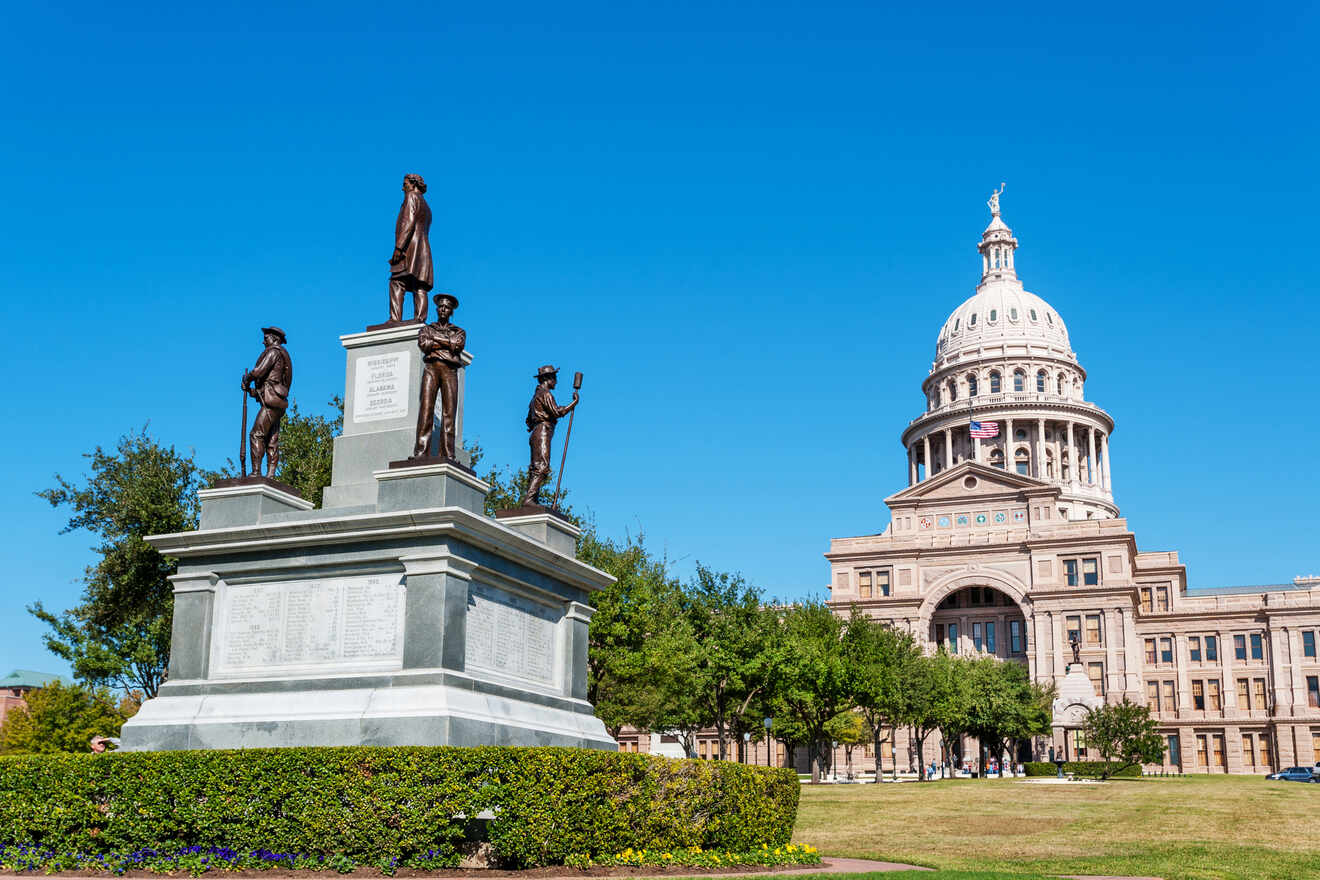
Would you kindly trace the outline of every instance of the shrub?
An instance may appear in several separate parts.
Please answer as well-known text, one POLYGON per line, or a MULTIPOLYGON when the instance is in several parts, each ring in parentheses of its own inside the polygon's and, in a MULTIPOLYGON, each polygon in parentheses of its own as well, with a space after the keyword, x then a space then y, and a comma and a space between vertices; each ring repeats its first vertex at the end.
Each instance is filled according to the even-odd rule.
MULTIPOLYGON (((1117 762, 1111 762, 1107 765, 1102 761, 1076 761, 1063 764, 1063 774, 1085 777, 1100 777, 1107 766, 1110 768, 1109 777, 1142 777, 1142 768, 1138 765, 1121 769, 1124 765, 1117 762)), ((1056 765, 1051 762, 1030 762, 1025 765, 1027 777, 1057 776, 1056 765)))
POLYGON ((293 854, 310 858, 342 856, 361 864, 420 859, 456 865, 459 845, 474 817, 491 810, 487 831, 496 858, 516 867, 562 864, 569 855, 603 856, 633 850, 670 850, 691 847, 743 850, 788 843, 795 819, 799 790, 795 773, 737 764, 669 759, 645 755, 558 748, 346 747, 2 757, 0 763, 0 844, 29 845, 52 851, 93 854, 204 847, 293 854))

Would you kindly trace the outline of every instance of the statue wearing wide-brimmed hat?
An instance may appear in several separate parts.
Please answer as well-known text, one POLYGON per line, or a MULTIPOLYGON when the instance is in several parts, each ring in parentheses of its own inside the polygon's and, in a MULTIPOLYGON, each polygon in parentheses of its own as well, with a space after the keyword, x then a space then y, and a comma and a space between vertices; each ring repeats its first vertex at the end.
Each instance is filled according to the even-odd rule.
POLYGON ((273 479, 279 462, 279 435, 282 419, 289 404, 289 395, 292 379, 292 365, 290 356, 284 346, 287 342, 286 334, 278 326, 261 327, 265 348, 252 369, 244 373, 241 384, 244 392, 261 403, 261 407, 248 438, 252 475, 261 475, 261 458, 266 457, 266 476, 273 479))
POLYGON ((530 460, 528 485, 520 501, 520 507, 539 505, 539 493, 550 472, 551 446, 557 420, 575 409, 580 399, 578 391, 574 390, 572 402, 566 406, 559 406, 554 398, 553 391, 557 383, 558 369, 551 365, 543 365, 538 370, 535 378, 538 384, 529 405, 526 423, 529 432, 530 460))

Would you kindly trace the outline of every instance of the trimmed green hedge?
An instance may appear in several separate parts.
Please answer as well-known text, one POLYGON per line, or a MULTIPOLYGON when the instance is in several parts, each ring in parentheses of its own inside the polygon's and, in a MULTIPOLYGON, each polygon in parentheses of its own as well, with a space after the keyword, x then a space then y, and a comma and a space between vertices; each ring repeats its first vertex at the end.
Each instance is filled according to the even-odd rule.
POLYGON ((645 755, 562 748, 349 747, 2 757, 0 772, 0 843, 33 845, 57 852, 108 853, 193 846, 214 846, 314 856, 344 855, 359 863, 429 857, 458 863, 457 845, 469 834, 469 817, 492 811, 486 831, 497 858, 517 867, 562 864, 570 855, 614 855, 628 848, 669 850, 691 846, 739 851, 788 843, 796 816, 799 788, 794 772, 729 763, 669 759, 645 755))
MULTIPOLYGON (((1122 765, 1116 762, 1090 761, 1065 762, 1063 769, 1064 774, 1085 777, 1100 777, 1107 765, 1113 769, 1109 777, 1142 777, 1142 768, 1138 765, 1119 770, 1122 765)), ((1025 765, 1027 777, 1057 776, 1057 766, 1052 762, 1030 762, 1025 765)))

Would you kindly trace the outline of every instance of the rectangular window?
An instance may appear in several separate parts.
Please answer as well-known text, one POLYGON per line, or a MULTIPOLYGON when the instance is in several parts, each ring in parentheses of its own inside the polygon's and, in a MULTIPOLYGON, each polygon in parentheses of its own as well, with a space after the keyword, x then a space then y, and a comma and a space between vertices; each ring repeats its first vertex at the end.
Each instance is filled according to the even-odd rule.
POLYGON ((1217 680, 1207 680, 1207 687, 1209 707, 1210 711, 1218 712, 1222 711, 1221 696, 1221 683, 1217 680))
POLYGON ((1088 665, 1088 674, 1096 694, 1102 696, 1105 694, 1104 683, 1104 666, 1103 662, 1090 662, 1088 665))
POLYGON ((1272 758, 1270 732, 1267 732, 1258 736, 1259 757, 1261 766, 1268 768, 1272 766, 1272 758))
POLYGON ((1069 586, 1078 586, 1078 561, 1075 559, 1066 559, 1062 561, 1064 566, 1066 584, 1069 586))
POLYGON ((1242 743, 1243 761, 1244 765, 1255 766, 1256 762, 1255 757, 1254 741, 1255 737, 1251 734, 1242 734, 1242 743))
POLYGON ((1086 615, 1086 645, 1098 645, 1102 644, 1101 631, 1101 617, 1098 615, 1086 615))
POLYGON ((1316 658, 1316 635, 1315 631, 1305 631, 1302 633, 1303 649, 1303 653, 1305 657, 1316 658))
POLYGON ((1173 642, 1172 638, 1162 638, 1160 641, 1160 662, 1163 664, 1173 664, 1173 642))
POLYGON ((992 655, 997 652, 996 641, 996 624, 993 622, 987 622, 985 625, 985 633, 986 651, 992 655))
POLYGON ((1188 640, 1189 657, 1192 662, 1200 662, 1202 658, 1201 649, 1201 638, 1196 636, 1190 636, 1188 640))
POLYGON ((1320 767, 1320 732, 1313 729, 1312 733, 1314 766, 1320 767))
POLYGON ((1191 682, 1193 705, 1196 710, 1204 711, 1205 706, 1204 686, 1202 680, 1194 680, 1191 682))
POLYGON ((1140 590, 1140 603, 1141 611, 1145 613, 1151 613, 1153 609, 1152 592, 1150 587, 1142 587, 1140 590))
POLYGON ((952 623, 948 625, 948 641, 950 653, 958 654, 958 625, 952 623))
POLYGON ((1307 684, 1308 702, 1309 707, 1314 708, 1320 708, 1320 677, 1314 676, 1307 676, 1306 680, 1307 684))
POLYGON ((1251 659, 1258 660, 1263 659, 1263 642, 1261 634, 1256 633, 1250 635, 1251 655, 1251 659))
POLYGON ((857 576, 858 582, 858 593, 859 597, 864 599, 872 597, 872 572, 859 572, 857 576))
POLYGON ((1214 752, 1215 766, 1222 771, 1226 769, 1226 761, 1225 738, 1223 734, 1216 734, 1212 738, 1214 752))
POLYGON ((1204 640, 1205 654, 1205 658, 1207 662, 1217 662, 1217 649, 1218 647, 1217 636, 1211 635, 1207 635, 1204 640))
POLYGON ((876 584, 878 595, 882 597, 890 597, 891 571, 887 569, 875 572, 876 578, 876 584))
POLYGON ((979 653, 983 650, 982 630, 982 625, 979 621, 972 624, 972 635, 974 650, 979 653))
POLYGON ((1065 620, 1066 624, 1066 640, 1070 643, 1075 639, 1080 642, 1081 638, 1081 616, 1067 616, 1065 620))
POLYGON ((1157 713, 1160 711, 1159 688, 1159 682, 1155 681, 1151 681, 1146 684, 1147 707, 1151 713, 1157 713))
POLYGON ((1152 665, 1156 664, 1157 660, 1156 651, 1156 643, 1155 639, 1149 638, 1144 640, 1146 659, 1146 663, 1152 665))
POLYGON ((1099 581, 1099 573, 1098 558, 1088 558, 1082 560, 1083 576, 1083 581, 1084 585, 1098 585, 1099 581))
POLYGON ((1255 707, 1259 710, 1268 709, 1266 697, 1266 680, 1263 678, 1255 678, 1253 681, 1253 697, 1255 707))
POLYGON ((1240 678, 1236 680, 1237 692, 1237 706, 1240 711, 1244 712, 1249 711, 1250 707, 1249 700, 1249 680, 1245 678, 1240 678))
POLYGON ((1010 642, 1011 652, 1015 654, 1023 652, 1022 639, 1022 622, 1014 620, 1009 622, 1010 628, 1010 642))
POLYGON ((1158 611, 1170 611, 1169 598, 1169 588, 1166 586, 1158 586, 1156 589, 1156 607, 1158 611))
POLYGON ((1207 735, 1200 734, 1196 736, 1197 744, 1197 765, 1201 768, 1208 768, 1208 748, 1207 735))
POLYGON ((1234 635, 1234 651, 1235 659, 1240 660, 1247 660, 1246 645, 1246 639, 1244 635, 1234 635))
POLYGON ((1163 699, 1164 711, 1169 712, 1176 711, 1177 705, 1175 682, 1172 680, 1167 680, 1163 682, 1163 699))
POLYGON ((1180 739, 1178 734, 1171 734, 1167 736, 1168 749, 1167 754, 1167 759, 1170 765, 1181 768, 1182 764, 1182 758, 1180 748, 1180 739))
POLYGON ((934 639, 937 646, 944 643, 945 639, 945 628, 944 624, 935 624, 934 629, 935 639, 934 639))

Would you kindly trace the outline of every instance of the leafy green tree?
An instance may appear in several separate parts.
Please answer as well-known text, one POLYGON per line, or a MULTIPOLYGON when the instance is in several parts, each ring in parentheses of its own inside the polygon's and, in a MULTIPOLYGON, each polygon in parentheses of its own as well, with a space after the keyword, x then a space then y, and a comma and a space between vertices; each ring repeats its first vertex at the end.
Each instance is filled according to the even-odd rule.
POLYGON ((926 778, 924 755, 925 741, 934 730, 959 731, 963 729, 967 703, 967 694, 962 661, 941 650, 933 656, 923 656, 904 668, 903 683, 904 703, 903 716, 916 747, 921 780, 926 778))
MULTIPOLYGON (((845 754, 845 766, 851 773, 853 752, 857 746, 862 745, 870 741, 872 733, 862 714, 855 709, 838 714, 826 724, 825 735, 829 742, 843 746, 845 754)), ((831 760, 833 760, 833 750, 831 749, 831 760)))
POLYGON ((292 401, 282 422, 280 433, 280 459, 275 478, 298 490, 303 497, 321 507, 323 489, 331 483, 333 457, 333 438, 342 432, 344 408, 343 399, 337 395, 327 404, 335 413, 333 417, 317 414, 304 415, 299 411, 296 401, 292 401))
POLYGON ((92 472, 77 483, 56 475, 56 486, 36 493, 55 507, 72 511, 63 533, 86 529, 98 537, 98 561, 86 570, 81 603, 61 615, 48 611, 39 600, 27 609, 52 629, 43 639, 47 648, 71 664, 76 678, 91 685, 107 685, 153 697, 167 675, 173 596, 168 578, 177 570, 177 560, 162 555, 143 540, 148 535, 196 529, 198 518, 197 490, 210 484, 213 475, 199 467, 192 456, 158 444, 144 430, 123 436, 113 451, 98 447, 88 455, 92 472))
POLYGON ((778 638, 782 651, 782 661, 774 676, 775 700, 779 710, 799 723, 804 730, 810 754, 812 783, 819 782, 826 725, 836 716, 855 707, 855 682, 852 669, 840 646, 847 623, 821 601, 813 599, 783 609, 779 615, 778 638))
POLYGON ((968 700, 965 732, 978 737, 982 747, 995 757, 1003 756, 1010 742, 1046 733, 1051 729, 1050 692, 1032 683, 1026 668, 1020 663, 987 657, 967 662, 968 700))
POLYGON ((684 610, 693 635, 702 650, 696 654, 695 674, 688 683, 699 704, 703 721, 714 726, 717 732, 719 759, 727 758, 726 742, 730 727, 745 727, 748 710, 764 693, 776 666, 778 653, 774 636, 774 619, 763 613, 762 592, 739 575, 717 572, 698 563, 695 577, 684 591, 684 610))
POLYGON ((667 561, 650 554, 642 536, 615 541, 600 536, 590 528, 579 539, 577 559, 612 574, 617 582, 590 597, 595 610, 589 629, 588 670, 588 698, 612 735, 616 736, 625 724, 651 731, 677 731, 689 750, 695 747, 695 734, 704 724, 690 684, 700 650, 684 613, 679 583, 669 575, 667 561))
POLYGON ((1087 746, 1096 748, 1107 765, 1102 772, 1102 779, 1137 765, 1162 763, 1165 752, 1165 743, 1147 706, 1132 703, 1125 697, 1118 703, 1105 705, 1089 711, 1085 726, 1087 746))
POLYGON ((906 668, 920 659, 921 653, 912 636, 867 617, 854 607, 844 636, 843 647, 854 669, 857 703, 871 740, 876 758, 876 783, 880 781, 882 744, 894 741, 896 728, 903 721, 904 705, 903 683, 906 668))
POLYGON ((92 688, 77 684, 70 685, 55 681, 26 695, 25 706, 15 706, 9 710, 0 729, 0 754, 27 754, 64 752, 90 753, 90 740, 96 736, 117 736, 124 721, 136 711, 136 703, 128 698, 117 702, 106 687, 92 688))

